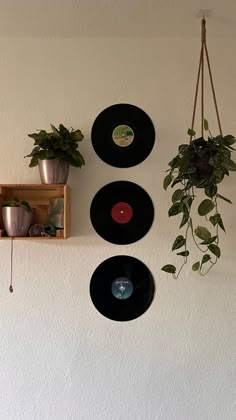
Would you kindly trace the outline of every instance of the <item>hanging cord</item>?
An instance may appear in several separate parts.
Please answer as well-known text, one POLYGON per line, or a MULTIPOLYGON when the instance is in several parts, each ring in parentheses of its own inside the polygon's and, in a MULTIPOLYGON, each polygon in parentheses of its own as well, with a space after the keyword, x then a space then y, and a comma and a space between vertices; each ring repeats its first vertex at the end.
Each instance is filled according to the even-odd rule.
POLYGON ((12 286, 13 280, 13 236, 11 239, 11 246, 10 263, 10 284, 9 289, 10 293, 13 293, 13 284, 12 286))
MULTIPOLYGON (((201 75, 201 134, 204 138, 204 53, 205 51, 207 62, 210 79, 211 86, 217 118, 220 135, 223 136, 217 103, 213 80, 210 64, 209 56, 207 47, 206 42, 206 21, 204 17, 201 22, 201 48, 199 64, 195 93, 193 111, 191 129, 193 132, 194 127, 196 111, 198 94, 200 77, 201 75)), ((192 141, 193 134, 190 137, 190 144, 192 141)))
POLYGON ((212 74, 210 64, 208 51, 206 43, 204 45, 207 61, 209 73, 211 85, 214 101, 215 108, 217 117, 218 125, 221 136, 223 136, 222 128, 220 120, 218 108, 215 91, 214 87, 212 74))
MULTIPOLYGON (((198 95, 198 91, 200 76, 202 65, 203 48, 201 48, 200 58, 198 71, 196 87, 195 92, 194 104, 193 111, 192 119, 191 130, 195 129, 194 128, 195 119, 196 111, 197 101, 198 95)), ((192 134, 190 138, 190 144, 192 141, 192 136, 193 138, 192 134)))

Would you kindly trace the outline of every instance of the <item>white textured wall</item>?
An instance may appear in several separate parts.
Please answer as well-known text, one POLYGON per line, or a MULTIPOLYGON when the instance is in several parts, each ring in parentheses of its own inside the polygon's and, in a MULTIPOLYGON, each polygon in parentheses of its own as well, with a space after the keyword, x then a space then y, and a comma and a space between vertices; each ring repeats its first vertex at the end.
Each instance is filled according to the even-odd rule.
MULTIPOLYGON (((10 270, 10 242, 0 240, 0 420, 6 420, 211 420, 234 420, 233 408, 235 371, 235 207, 222 203, 227 236, 223 238, 223 256, 216 269, 206 278, 200 278, 188 268, 179 280, 174 280, 159 269, 171 260, 169 251, 177 221, 169 221, 166 215, 171 196, 162 190, 163 174, 169 159, 175 153, 177 144, 186 141, 185 133, 190 124, 199 49, 198 40, 168 39, 89 39, 48 39, 0 39, 0 183, 39 183, 37 169, 30 169, 24 155, 30 151, 32 144, 26 135, 38 128, 49 128, 50 122, 56 125, 60 123, 82 129, 86 138, 82 147, 87 163, 83 170, 72 169, 69 181, 72 191, 72 237, 66 241, 16 241, 14 253, 14 295, 8 293, 10 270), (142 317, 126 323, 112 322, 99 314, 91 303, 89 292, 90 277, 99 263, 110 256, 124 253, 139 258, 152 270, 156 285, 156 294, 152 305, 142 317), (145 238, 130 246, 118 246, 107 243, 94 232, 89 219, 89 206, 94 195, 104 184, 116 180, 128 180, 136 182, 146 189, 154 201, 156 214, 153 226, 145 238), (90 132, 94 119, 107 106, 120 102, 132 103, 144 109, 153 120, 157 134, 155 148, 147 160, 138 166, 127 169, 112 168, 101 161, 96 155, 91 145, 90 132)), ((228 133, 236 133, 235 109, 236 105, 235 40, 221 41, 214 39, 209 44, 223 126, 228 133)), ((224 194, 235 199, 235 175, 225 181, 224 194)), ((211 100, 207 118, 215 129, 216 123, 211 100)))

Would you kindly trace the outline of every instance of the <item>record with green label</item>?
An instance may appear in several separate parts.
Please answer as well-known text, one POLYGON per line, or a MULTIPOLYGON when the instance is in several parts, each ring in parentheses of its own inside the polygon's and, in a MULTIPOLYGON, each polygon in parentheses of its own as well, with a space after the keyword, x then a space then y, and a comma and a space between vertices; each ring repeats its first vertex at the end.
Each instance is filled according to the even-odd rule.
POLYGON ((113 105, 107 108, 100 113, 95 120, 92 129, 92 142, 94 149, 99 157, 108 164, 115 167, 126 168, 134 166, 139 164, 146 159, 151 152, 153 148, 155 140, 155 130, 152 122, 150 118, 143 110, 136 106, 129 104, 122 103, 113 105))

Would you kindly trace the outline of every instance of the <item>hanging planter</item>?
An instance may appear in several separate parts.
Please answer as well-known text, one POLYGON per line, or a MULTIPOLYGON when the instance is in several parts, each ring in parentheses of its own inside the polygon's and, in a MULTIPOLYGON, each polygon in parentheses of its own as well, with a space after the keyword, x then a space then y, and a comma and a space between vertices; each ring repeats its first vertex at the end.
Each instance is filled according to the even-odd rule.
POLYGON ((187 130, 190 137, 189 144, 181 144, 178 149, 178 153, 169 163, 168 173, 164 179, 163 186, 165 190, 170 186, 175 189, 172 195, 172 204, 168 212, 169 217, 181 216, 179 228, 183 230, 183 234, 178 235, 172 244, 172 251, 176 252, 177 256, 184 258, 178 270, 173 264, 166 264, 161 270, 172 274, 174 278, 178 277, 183 267, 188 261, 189 255, 188 242, 191 235, 195 245, 202 255, 192 266, 192 270, 204 276, 217 262, 221 255, 219 230, 226 231, 217 201, 222 200, 232 204, 230 199, 220 194, 220 185, 225 176, 229 176, 231 171, 236 171, 236 164, 231 158, 231 154, 235 150, 232 146, 236 141, 233 135, 223 135, 219 116, 206 41, 206 21, 202 18, 202 38, 200 58, 198 72, 191 129, 187 130), (208 122, 204 117, 204 54, 206 58, 219 128, 218 136, 213 136, 209 128, 208 122), (194 126, 200 78, 201 78, 201 137, 197 138, 194 126), (205 218, 208 226, 196 226, 193 220, 194 206, 197 200, 198 215, 205 218), (203 197, 199 203, 199 196, 203 197))

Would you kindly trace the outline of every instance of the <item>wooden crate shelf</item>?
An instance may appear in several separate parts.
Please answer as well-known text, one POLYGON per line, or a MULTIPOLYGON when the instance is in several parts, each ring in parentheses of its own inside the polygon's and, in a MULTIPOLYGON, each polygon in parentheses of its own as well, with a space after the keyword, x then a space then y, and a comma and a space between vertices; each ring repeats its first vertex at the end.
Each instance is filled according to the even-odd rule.
MULTIPOLYGON (((60 234, 62 236, 50 237, 14 237, 14 239, 35 240, 48 240, 65 239, 70 237, 70 189, 67 185, 59 184, 53 184, 49 185, 41 184, 0 184, 0 206, 5 201, 11 200, 17 197, 20 201, 24 200, 29 202, 34 211, 34 215, 33 224, 41 224, 45 225, 48 214, 49 204, 49 200, 52 198, 64 198, 64 227, 60 234)), ((0 229, 4 229, 3 225, 1 211, 0 214, 0 229)), ((9 239, 9 237, 5 236, 4 237, 0 237, 0 239, 9 239)))

